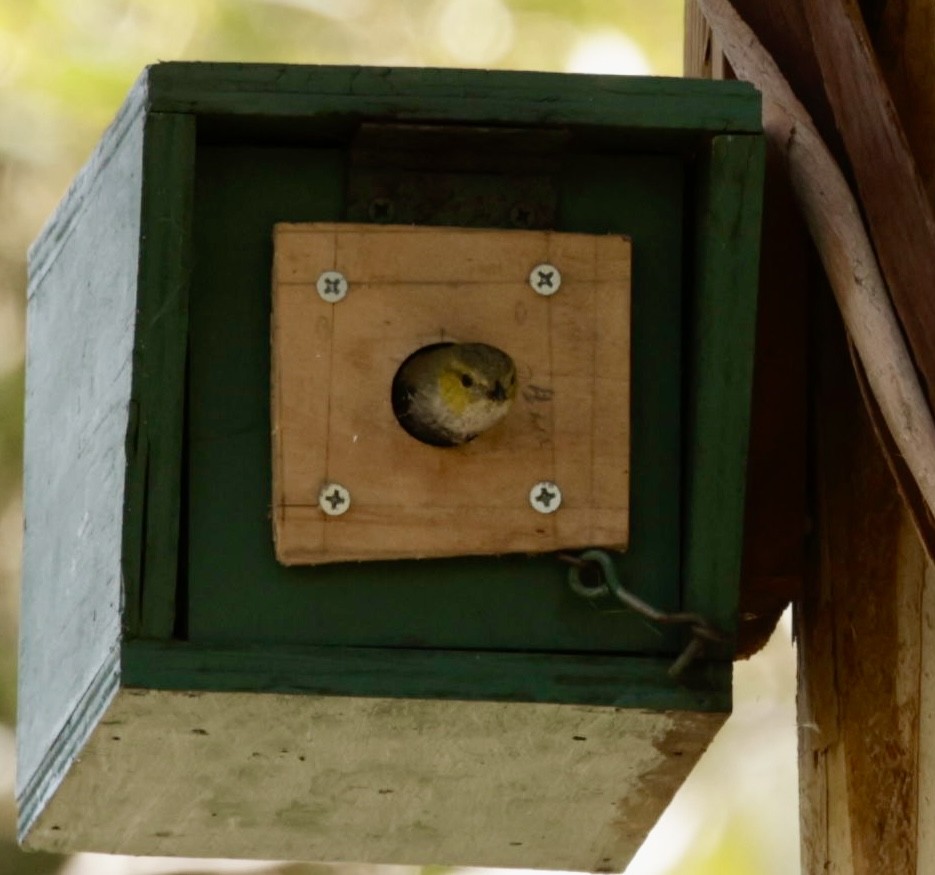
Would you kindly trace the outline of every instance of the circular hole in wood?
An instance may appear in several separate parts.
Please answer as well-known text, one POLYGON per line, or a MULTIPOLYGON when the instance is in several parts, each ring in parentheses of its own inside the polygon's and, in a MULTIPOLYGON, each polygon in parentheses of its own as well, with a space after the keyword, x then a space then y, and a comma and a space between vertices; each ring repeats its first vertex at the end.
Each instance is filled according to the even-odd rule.
POLYGON ((496 347, 482 343, 441 342, 424 346, 416 350, 403 361, 394 375, 391 392, 392 408, 397 421, 410 436, 427 445, 438 447, 455 447, 467 443, 502 420, 507 414, 515 396, 517 379, 515 363, 509 355, 496 347))

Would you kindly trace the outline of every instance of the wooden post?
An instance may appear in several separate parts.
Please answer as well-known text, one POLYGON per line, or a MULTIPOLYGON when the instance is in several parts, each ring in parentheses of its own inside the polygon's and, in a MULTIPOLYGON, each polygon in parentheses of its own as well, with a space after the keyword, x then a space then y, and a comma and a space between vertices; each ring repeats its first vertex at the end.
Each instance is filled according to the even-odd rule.
POLYGON ((933 873, 932 767, 925 749, 932 746, 935 643, 935 582, 874 435, 855 381, 837 316, 824 296, 816 315, 816 373, 813 385, 816 544, 813 573, 795 610, 799 648, 799 751, 803 870, 807 873, 933 873))
MULTIPOLYGON (((900 872, 926 875, 935 871, 935 578, 885 464, 857 392, 852 369, 844 364, 844 344, 834 342, 828 317, 818 319, 821 347, 814 401, 818 549, 813 580, 797 610, 796 622, 800 643, 800 769, 804 868, 808 872, 900 872)), ((934 105, 935 63, 931 55, 935 5, 931 0, 909 0, 892 4, 884 15, 866 18, 913 149, 927 175, 929 199, 935 194, 928 137, 934 105)))
MULTIPOLYGON (((926 556, 883 455, 861 393, 840 321, 829 296, 817 281, 812 298, 809 440, 813 482, 810 513, 814 525, 808 577, 796 606, 796 628, 799 647, 799 753, 803 873, 844 875, 888 872, 912 875, 935 874, 935 571, 926 556)), ((931 198, 935 195, 935 166, 929 147, 935 116, 935 61, 930 50, 935 32, 935 1, 905 0, 885 5, 884 13, 867 13, 866 22, 931 198)), ((815 60, 802 57, 803 40, 790 40, 790 29, 806 22, 795 2, 786 21, 776 20, 751 0, 735 4, 777 59, 805 103, 819 109, 815 118, 836 149, 834 133, 823 126, 824 93, 816 93, 815 60)), ((689 10, 688 39, 705 38, 695 10, 689 10)), ((687 75, 702 71, 696 63, 702 51, 686 46, 687 75)))

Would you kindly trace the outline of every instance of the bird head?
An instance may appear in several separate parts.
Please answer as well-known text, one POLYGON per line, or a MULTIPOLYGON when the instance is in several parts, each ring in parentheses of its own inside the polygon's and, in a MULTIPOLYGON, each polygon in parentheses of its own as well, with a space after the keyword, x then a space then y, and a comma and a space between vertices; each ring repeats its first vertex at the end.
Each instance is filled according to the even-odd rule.
POLYGON ((454 413, 461 414, 473 407, 503 407, 504 414, 515 397, 517 380, 515 364, 510 356, 495 347, 478 343, 466 343, 452 346, 450 356, 442 360, 437 376, 439 394, 454 413))
POLYGON ((466 343, 444 342, 420 348, 404 361, 394 377, 391 396, 394 414, 402 427, 412 436, 424 443, 435 446, 450 447, 467 443, 502 420, 508 413, 516 393, 517 377, 515 365, 511 357, 498 348, 482 343, 466 343))

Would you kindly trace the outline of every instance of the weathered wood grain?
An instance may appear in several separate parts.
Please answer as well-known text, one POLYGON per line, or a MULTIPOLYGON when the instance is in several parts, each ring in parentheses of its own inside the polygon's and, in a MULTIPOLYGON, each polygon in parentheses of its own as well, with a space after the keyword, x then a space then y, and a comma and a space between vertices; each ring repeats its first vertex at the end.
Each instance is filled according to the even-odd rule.
POLYGON ((734 0, 733 5, 776 61, 792 88, 818 126, 829 148, 839 161, 846 160, 844 148, 834 124, 834 117, 822 83, 821 72, 812 47, 809 27, 804 8, 804 0, 784 0, 780 2, 762 2, 758 0, 734 0))
POLYGON ((935 286, 935 214, 928 199, 894 105, 878 65, 856 0, 804 0, 816 54, 835 118, 843 139, 873 238, 876 253, 916 365, 927 390, 930 406, 935 410, 935 296, 930 292, 935 286))
POLYGON ((818 431, 816 524, 820 546, 815 573, 797 611, 800 671, 800 765, 802 778, 803 866, 805 872, 837 871, 859 875, 879 872, 928 873, 932 858, 920 852, 930 841, 932 819, 921 820, 922 811, 931 813, 931 772, 923 772, 923 760, 931 769, 930 740, 921 731, 930 724, 932 707, 932 629, 935 625, 931 571, 878 445, 861 400, 836 318, 826 312, 823 317, 814 413, 818 431))
MULTIPOLYGON (((930 737, 933 708, 932 629, 935 625, 931 571, 883 459, 858 394, 839 324, 826 299, 812 330, 817 367, 812 418, 816 424, 815 471, 817 492, 815 565, 795 615, 800 658, 799 711, 803 871, 810 873, 932 872, 933 859, 932 801, 935 795, 930 737)), ((811 58, 805 66, 792 62, 783 68, 790 78, 807 79, 816 62, 811 58)), ((824 101, 822 88, 811 75, 812 87, 799 93, 811 107, 824 101)), ((818 120, 825 137, 833 134, 826 121, 818 120)), ((789 29, 777 41, 796 39, 789 29)), ((853 104, 839 109, 854 114, 853 104)))
POLYGON ((935 152, 930 145, 935 141, 935 52, 931 49, 935 42, 935 6, 928 0, 866 0, 861 5, 875 52, 876 60, 889 86, 889 91, 913 155, 915 164, 930 201, 935 191, 935 152))
POLYGON ((167 692, 128 689, 120 693, 61 790, 38 822, 28 842, 61 851, 77 848, 117 853, 195 855, 385 863, 536 867, 616 873, 623 868, 724 719, 722 714, 601 709, 574 706, 252 694, 167 692))
MULTIPOLYGON (((930 147, 935 115, 935 53, 931 52, 935 30, 935 7, 926 0, 903 0, 887 3, 881 10, 878 4, 864 3, 864 12, 876 52, 876 58, 890 86, 890 96, 896 107, 930 204, 935 205, 935 154, 930 147)), ((926 506, 924 498, 887 428, 879 407, 873 399, 864 372, 858 367, 857 375, 876 433, 929 556, 935 555, 935 522, 926 506)))
MULTIPOLYGON (((738 74, 758 83, 768 95, 764 105, 766 130, 786 156, 793 187, 847 327, 888 430, 930 512, 935 506, 935 422, 897 315, 894 310, 859 206, 847 181, 801 102, 795 97, 781 71, 727 0, 699 0, 709 21, 725 43, 725 50, 738 74)), ((920 528, 931 524, 927 516, 916 520, 920 528)))
MULTIPOLYGON (((885 3, 865 2, 862 7, 878 62, 889 85, 890 95, 895 105, 930 204, 935 205, 935 151, 931 147, 935 133, 935 39, 935 4, 928 0, 891 0, 885 3)), ((929 875, 935 865, 935 761, 935 745, 929 741, 935 737, 935 666, 932 656, 935 652, 935 572, 930 561, 925 568, 919 609, 922 617, 920 646, 921 660, 918 677, 919 715, 917 854, 920 872, 929 875)), ((935 555, 935 545, 932 538, 933 528, 919 530, 929 556, 935 555)), ((892 463, 899 458, 892 451, 888 457, 892 463)), ((921 517, 917 508, 914 518, 921 517)), ((912 495, 904 491, 904 499, 912 495)), ((906 478, 897 478, 901 484, 906 478)))
MULTIPOLYGON (((817 597, 805 602, 798 621, 803 644, 803 683, 820 735, 806 738, 802 749, 803 861, 818 871, 833 860, 843 873, 887 870, 927 874, 933 872, 935 776, 931 739, 935 694, 932 630, 935 626, 933 573, 905 507, 901 503, 841 364, 826 366, 824 400, 844 398, 845 411, 834 410, 820 420, 824 425, 821 520, 830 532, 819 570, 817 597), (845 483, 837 460, 842 450, 847 454, 853 482, 845 483), (829 447, 829 440, 847 428, 847 433, 829 447), (854 483, 853 471, 862 473, 854 483)), ((876 76, 876 66, 853 18, 842 34, 824 35, 825 47, 844 39, 851 57, 842 59, 842 67, 857 62, 868 65, 846 89, 868 87, 867 76, 876 76)), ((904 124, 913 125, 914 91, 923 123, 931 103, 915 89, 924 88, 924 79, 910 86, 905 78, 891 77, 904 124)), ((903 31, 910 19, 899 19, 895 3, 888 39, 901 32, 898 51, 906 50, 921 33, 903 31)), ((876 420, 877 431, 909 504, 915 500, 899 473, 902 462, 876 420)), ((876 81, 869 115, 892 112, 876 81)), ((869 144, 882 138, 901 148, 906 144, 898 131, 871 131, 869 144)), ((929 142, 915 141, 918 158, 929 160, 929 142)), ((867 20, 873 29, 881 25, 878 15, 867 20)), ((909 69, 891 55, 887 63, 909 69)), ((846 123, 852 138, 858 122, 846 123)), ((862 173, 875 175, 879 168, 865 167, 862 173)), ((871 419, 878 413, 870 401, 871 419)), ((922 525, 922 538, 931 535, 922 525)))
POLYGON ((724 56, 700 8, 694 0, 687 0, 684 7, 683 75, 691 78, 720 81, 733 78, 729 73, 724 56))
POLYGON ((597 545, 623 550, 628 538, 630 417, 630 243, 624 236, 321 223, 277 226, 274 235, 272 346, 273 521, 278 559, 286 564, 548 551, 597 545), (399 365, 420 347, 450 339, 489 343, 511 354, 519 370, 517 396, 506 420, 464 447, 443 449, 422 444, 404 432, 392 413, 390 387, 399 365), (558 511, 544 516, 529 506, 529 491, 540 481, 557 482, 564 496, 558 511), (319 490, 328 482, 342 483, 352 494, 349 511, 331 518, 318 507, 319 490), (531 269, 541 263, 554 264, 561 274, 561 289, 552 296, 537 295, 528 283, 531 269), (336 269, 348 279, 349 294, 337 304, 321 299, 314 286, 319 274, 336 269))
POLYGON ((86 208, 88 199, 98 185, 107 175, 115 147, 129 133, 140 126, 140 115, 144 110, 147 97, 146 83, 147 75, 144 71, 137 80, 91 155, 69 186, 61 201, 29 249, 29 280, 27 296, 43 281, 46 272, 55 262, 60 252, 69 240, 86 208))
POLYGON ((119 691, 121 654, 116 647, 108 655, 83 692, 78 696, 61 729, 49 748, 43 751, 38 766, 28 774, 19 773, 16 794, 18 839, 23 841, 68 774, 107 708, 119 691))
POLYGON ((143 126, 140 102, 134 98, 109 132, 33 251, 28 302, 24 498, 25 527, 20 634, 18 761, 17 787, 22 790, 40 765, 102 667, 113 656, 121 635, 123 513, 138 269, 143 126))

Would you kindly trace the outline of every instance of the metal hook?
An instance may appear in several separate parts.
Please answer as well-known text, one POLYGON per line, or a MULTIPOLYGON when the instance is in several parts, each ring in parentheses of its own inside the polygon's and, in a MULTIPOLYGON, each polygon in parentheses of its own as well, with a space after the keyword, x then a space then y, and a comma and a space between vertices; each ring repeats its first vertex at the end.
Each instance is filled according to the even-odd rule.
POLYGON ((619 579, 612 557, 604 550, 590 549, 577 556, 563 553, 557 555, 560 560, 569 564, 569 586, 575 593, 584 598, 593 599, 611 594, 619 601, 635 612, 658 624, 676 624, 691 626, 691 639, 670 668, 668 674, 676 679, 694 659, 702 653, 706 641, 723 642, 727 638, 701 615, 688 612, 677 612, 669 613, 658 610, 625 588, 619 579), (596 569, 599 573, 599 583, 586 583, 583 578, 584 571, 596 569))

